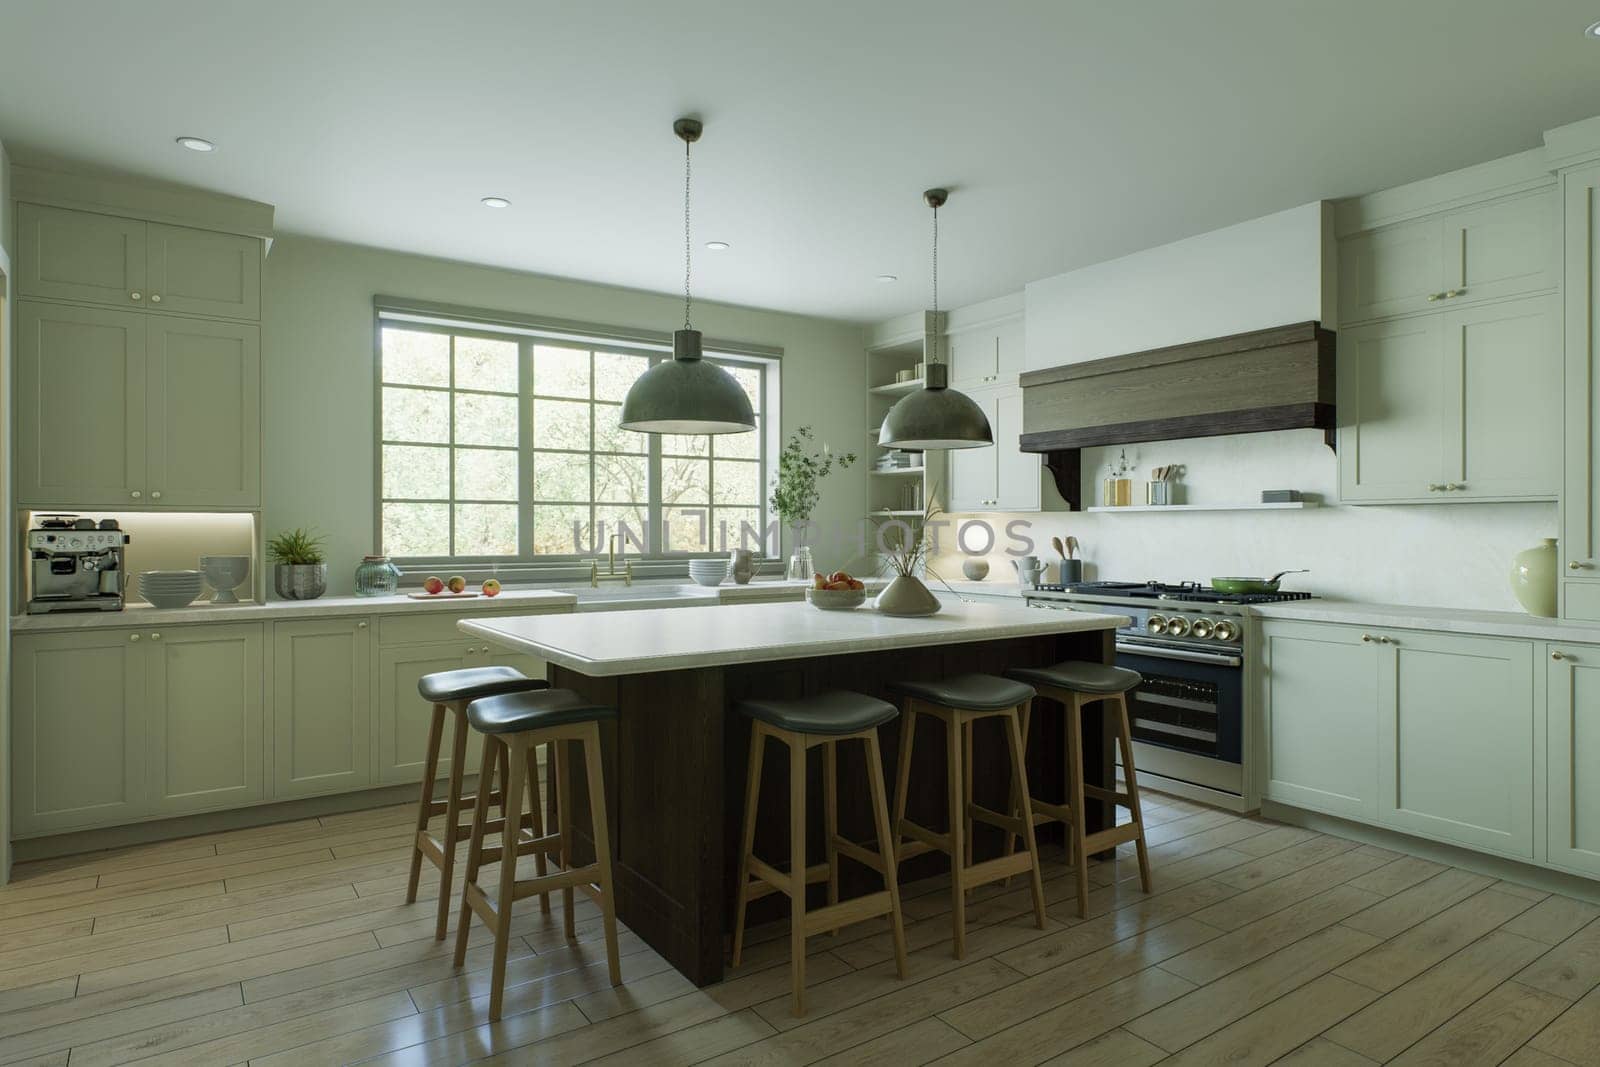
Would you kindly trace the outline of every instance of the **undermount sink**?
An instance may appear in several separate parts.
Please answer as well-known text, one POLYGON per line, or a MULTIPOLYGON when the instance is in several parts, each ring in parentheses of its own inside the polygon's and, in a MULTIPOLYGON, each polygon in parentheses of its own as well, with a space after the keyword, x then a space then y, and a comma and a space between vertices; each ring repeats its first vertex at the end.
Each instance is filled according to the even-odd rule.
POLYGON ((625 610, 633 604, 647 602, 658 606, 661 601, 679 601, 684 606, 697 602, 715 601, 715 597, 684 586, 671 585, 651 586, 623 586, 619 585, 597 588, 583 587, 560 590, 576 596, 579 610, 625 610))

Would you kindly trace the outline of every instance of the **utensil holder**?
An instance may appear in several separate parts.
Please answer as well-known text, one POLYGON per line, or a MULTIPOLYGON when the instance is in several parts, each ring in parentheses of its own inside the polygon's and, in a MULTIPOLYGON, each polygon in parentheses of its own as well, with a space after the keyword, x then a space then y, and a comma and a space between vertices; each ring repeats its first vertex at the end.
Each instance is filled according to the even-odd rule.
POLYGON ((1146 504, 1152 506, 1165 506, 1170 504, 1171 498, 1171 485, 1166 481, 1147 481, 1146 486, 1146 504))
POLYGON ((1059 583, 1065 585, 1080 584, 1083 580, 1083 561, 1078 559, 1070 559, 1059 562, 1059 583))

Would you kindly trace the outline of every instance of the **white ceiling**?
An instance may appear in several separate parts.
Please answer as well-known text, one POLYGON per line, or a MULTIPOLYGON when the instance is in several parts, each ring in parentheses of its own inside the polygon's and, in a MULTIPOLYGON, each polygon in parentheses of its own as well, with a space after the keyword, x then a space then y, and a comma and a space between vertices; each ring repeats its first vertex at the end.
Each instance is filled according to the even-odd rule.
POLYGON ((470 0, 78 0, 5 0, 0 5, 0 139, 9 145, 275 203, 280 230, 652 290, 681 286, 681 146, 669 129, 677 114, 700 113, 708 128, 695 153, 697 293, 704 298, 864 321, 926 306, 929 217, 919 193, 937 183, 954 190, 941 219, 941 303, 948 307, 1016 290, 1028 281, 1319 198, 1362 193, 1537 145, 1541 130, 1600 112, 1600 45, 1581 32, 1600 15, 1600 0, 774 0, 470 0), (180 133, 213 138, 219 151, 201 156, 173 144, 180 133), (491 193, 515 201, 509 212, 479 205, 491 193), (711 238, 732 242, 721 254, 699 248, 711 238))

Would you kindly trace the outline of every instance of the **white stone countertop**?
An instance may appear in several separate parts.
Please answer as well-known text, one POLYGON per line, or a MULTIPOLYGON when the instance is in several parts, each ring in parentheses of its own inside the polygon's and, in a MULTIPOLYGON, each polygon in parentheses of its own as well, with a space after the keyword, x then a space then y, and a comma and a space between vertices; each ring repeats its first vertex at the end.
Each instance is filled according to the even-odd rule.
POLYGON ((1361 602, 1315 599, 1250 607, 1249 612, 1258 618, 1340 623, 1359 626, 1388 627, 1584 643, 1600 643, 1600 624, 1538 617, 1518 612, 1376 604, 1361 602))
POLYGON ((1079 612, 1047 612, 998 601, 964 603, 946 596, 938 613, 922 618, 898 618, 880 614, 867 605, 848 611, 821 611, 805 603, 734 604, 713 612, 695 613, 691 626, 671 611, 626 611, 595 615, 461 619, 458 628, 589 676, 600 677, 913 647, 1012 639, 1027 636, 1115 629, 1130 622, 1125 616, 1079 612))

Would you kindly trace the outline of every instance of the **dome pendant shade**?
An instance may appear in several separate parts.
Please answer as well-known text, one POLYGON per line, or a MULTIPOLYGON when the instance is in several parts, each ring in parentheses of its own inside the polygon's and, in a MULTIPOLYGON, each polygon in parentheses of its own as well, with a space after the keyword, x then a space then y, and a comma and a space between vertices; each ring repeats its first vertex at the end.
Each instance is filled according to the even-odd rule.
POLYGON ((888 412, 880 428, 878 444, 917 453, 933 449, 963 449, 993 445, 992 429, 982 409, 968 396, 947 386, 948 368, 943 364, 931 363, 926 367, 924 387, 900 399, 888 412))
POLYGON ((674 357, 651 368, 634 382, 623 401, 620 422, 621 429, 639 432, 690 435, 747 432, 755 429, 755 418, 749 398, 736 380, 724 369, 701 359, 701 331, 683 328, 674 333, 674 357))

